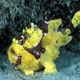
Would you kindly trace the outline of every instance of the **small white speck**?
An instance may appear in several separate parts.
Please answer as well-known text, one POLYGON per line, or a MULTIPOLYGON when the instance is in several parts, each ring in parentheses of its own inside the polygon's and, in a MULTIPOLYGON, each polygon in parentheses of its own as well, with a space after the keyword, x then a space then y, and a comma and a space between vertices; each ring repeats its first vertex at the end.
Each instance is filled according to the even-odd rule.
POLYGON ((40 59, 37 60, 40 61, 40 59))
POLYGON ((48 21, 46 21, 44 22, 48 24, 48 21))
POLYGON ((15 56, 13 57, 16 59, 19 57, 15 56))
POLYGON ((38 51, 36 54, 39 55, 38 51))
POLYGON ((21 36, 21 38, 24 38, 24 36, 21 36))
POLYGON ((35 47, 39 44, 35 44, 34 47, 35 47))
POLYGON ((44 33, 45 36, 48 34, 44 33))
POLYGON ((16 40, 16 43, 18 43, 18 40, 16 40))
POLYGON ((31 26, 34 27, 34 23, 32 21, 31 26))
POLYGON ((23 34, 25 32, 24 28, 23 30, 23 34))

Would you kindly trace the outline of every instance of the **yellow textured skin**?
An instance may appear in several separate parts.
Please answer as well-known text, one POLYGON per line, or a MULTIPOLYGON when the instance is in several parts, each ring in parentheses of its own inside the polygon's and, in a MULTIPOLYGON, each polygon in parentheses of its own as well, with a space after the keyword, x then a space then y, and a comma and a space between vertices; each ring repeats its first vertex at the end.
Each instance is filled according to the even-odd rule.
POLYGON ((72 19, 72 23, 74 26, 75 27, 79 25, 80 23, 80 11, 77 11, 73 18, 72 19))
MULTIPOLYGON (((34 73, 34 71, 36 71, 42 68, 42 67, 46 68, 44 69, 44 73, 52 73, 57 72, 56 67, 54 61, 55 59, 59 57, 59 50, 60 46, 66 45, 67 44, 72 40, 72 36, 69 36, 70 32, 71 33, 70 29, 66 29, 65 34, 62 34, 64 33, 58 31, 58 27, 62 24, 62 20, 60 19, 56 19, 48 21, 48 33, 46 33, 46 34, 43 38, 42 40, 42 44, 41 44, 44 49, 45 47, 45 52, 41 54, 41 55, 40 59, 37 60, 33 55, 24 49, 24 47, 31 48, 33 48, 35 45, 39 43, 43 35, 42 29, 41 31, 36 25, 35 25, 28 29, 23 30, 23 35, 26 32, 30 35, 23 45, 18 44, 18 39, 17 41, 15 37, 12 42, 12 43, 7 52, 8 54, 9 59, 11 63, 16 64, 17 60, 18 60, 18 56, 19 56, 23 57, 21 58, 21 62, 17 67, 17 68, 22 70, 26 75, 29 75, 34 73)), ((80 23, 80 21, 79 17, 76 16, 80 16, 80 11, 78 11, 74 16, 72 20, 72 23, 75 29, 80 23), (76 24, 75 20, 76 18, 77 22, 76 24)))
POLYGON ((66 31, 66 35, 64 35, 60 32, 57 31, 57 29, 62 22, 62 20, 60 19, 57 19, 49 21, 49 24, 48 33, 43 39, 42 45, 44 49, 45 48, 46 49, 45 53, 41 55, 40 63, 45 67, 45 69, 44 73, 50 72, 54 73, 52 72, 57 72, 56 69, 55 63, 52 61, 55 60, 59 55, 59 47, 63 45, 66 45, 70 40, 71 42, 72 37, 67 35, 70 33, 70 30, 67 29, 66 31))
MULTIPOLYGON (((20 69, 25 72, 24 72, 26 75, 29 75, 34 73, 34 71, 39 70, 41 68, 41 65, 39 63, 37 59, 35 59, 35 57, 24 49, 24 46, 28 46, 29 48, 32 47, 32 44, 29 43, 28 45, 26 45, 27 41, 25 42, 25 44, 22 46, 18 44, 18 41, 15 38, 13 39, 11 46, 9 48, 7 53, 8 53, 8 56, 11 63, 13 63, 16 64, 16 62, 18 58, 18 56, 22 56, 22 59, 21 59, 21 65, 20 65, 16 68, 20 69), (13 53, 11 53, 10 49, 13 49, 16 52, 13 54, 13 53)), ((42 31, 38 29, 36 30, 36 32, 33 31, 34 29, 32 29, 33 27, 29 30, 31 35, 31 37, 33 37, 34 36, 34 38, 31 38, 31 39, 27 39, 30 40, 29 42, 31 42, 32 41, 33 44, 35 44, 35 43, 40 41, 40 39, 42 35, 42 31), (40 34, 37 34, 37 33, 40 33, 40 34), (34 35, 36 35, 35 37, 34 35), (31 39, 33 39, 33 40, 31 40, 31 39), (34 42, 33 41, 34 40, 34 42), (38 40, 36 41, 36 40, 38 40), (33 32, 32 31, 33 31, 33 32), (33 34, 32 33, 33 33, 33 34), (37 36, 38 36, 38 37, 37 36)), ((26 30, 25 31, 26 31, 26 30)))
POLYGON ((26 33, 30 34, 31 37, 27 39, 24 45, 22 46, 29 48, 33 48, 34 45, 35 47, 38 42, 39 44, 40 39, 41 39, 43 34, 41 30, 35 25, 33 26, 29 29, 24 30, 24 32, 28 32, 26 33))

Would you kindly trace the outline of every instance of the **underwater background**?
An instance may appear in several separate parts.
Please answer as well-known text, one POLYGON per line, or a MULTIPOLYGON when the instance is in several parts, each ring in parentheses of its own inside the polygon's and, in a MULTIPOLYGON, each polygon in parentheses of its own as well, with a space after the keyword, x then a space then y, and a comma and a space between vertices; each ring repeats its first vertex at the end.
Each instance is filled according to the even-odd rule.
POLYGON ((61 18, 63 19, 63 25, 62 23, 61 27, 64 27, 69 24, 74 14, 79 10, 80 10, 80 1, 78 0, 0 0, 0 80, 80 80, 80 25, 76 28, 72 34, 74 35, 74 37, 72 41, 68 44, 67 45, 60 48, 60 57, 54 62, 56 62, 56 66, 58 71, 56 74, 50 75, 52 74, 43 75, 42 72, 38 72, 33 75, 29 76, 24 75, 24 73, 19 70, 15 70, 11 64, 10 63, 7 56, 7 50, 11 43, 13 37, 15 37, 21 35, 22 31, 29 23, 33 22, 39 26, 40 27, 44 22, 52 19, 61 18))

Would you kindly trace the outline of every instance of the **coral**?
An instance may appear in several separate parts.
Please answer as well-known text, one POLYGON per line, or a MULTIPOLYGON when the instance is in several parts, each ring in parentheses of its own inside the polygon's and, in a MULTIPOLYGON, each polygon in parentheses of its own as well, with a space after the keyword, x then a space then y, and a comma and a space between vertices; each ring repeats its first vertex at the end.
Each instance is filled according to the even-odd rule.
POLYGON ((62 19, 57 19, 51 20, 47 22, 45 22, 45 23, 41 28, 40 30, 37 26, 32 23, 26 27, 27 28, 23 30, 23 33, 21 37, 19 37, 13 38, 13 39, 12 43, 7 52, 8 54, 9 59, 11 63, 15 66, 16 69, 20 69, 27 75, 33 74, 36 71, 44 67, 45 68, 44 73, 52 73, 57 72, 56 67, 54 61, 55 59, 59 57, 59 48, 64 45, 68 44, 72 39, 73 38, 71 34, 70 36, 72 30, 74 30, 80 23, 79 16, 80 18, 80 11, 76 12, 76 13, 72 19, 71 23, 67 26, 66 27, 63 31, 58 30, 60 26, 62 23, 62 19))

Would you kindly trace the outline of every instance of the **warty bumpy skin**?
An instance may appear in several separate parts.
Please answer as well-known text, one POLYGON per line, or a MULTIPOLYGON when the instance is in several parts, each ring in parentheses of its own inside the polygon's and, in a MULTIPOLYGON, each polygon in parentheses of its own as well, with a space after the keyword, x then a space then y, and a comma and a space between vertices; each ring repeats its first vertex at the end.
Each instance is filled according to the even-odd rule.
POLYGON ((55 63, 54 62, 55 59, 59 57, 59 48, 64 45, 68 44, 72 39, 73 37, 69 34, 71 34, 71 30, 74 30, 80 23, 80 11, 79 11, 77 12, 76 12, 72 19, 71 23, 66 27, 64 31, 58 31, 59 26, 62 24, 62 19, 54 19, 47 22, 46 21, 44 25, 43 25, 41 29, 36 26, 38 25, 35 25, 32 23, 26 27, 23 31, 23 34, 19 37, 13 38, 12 42, 7 52, 8 54, 9 59, 11 63, 15 66, 16 69, 20 69, 27 75, 34 74, 34 72, 43 68, 44 66, 45 70, 44 68, 44 73, 53 73, 57 72, 55 63))

